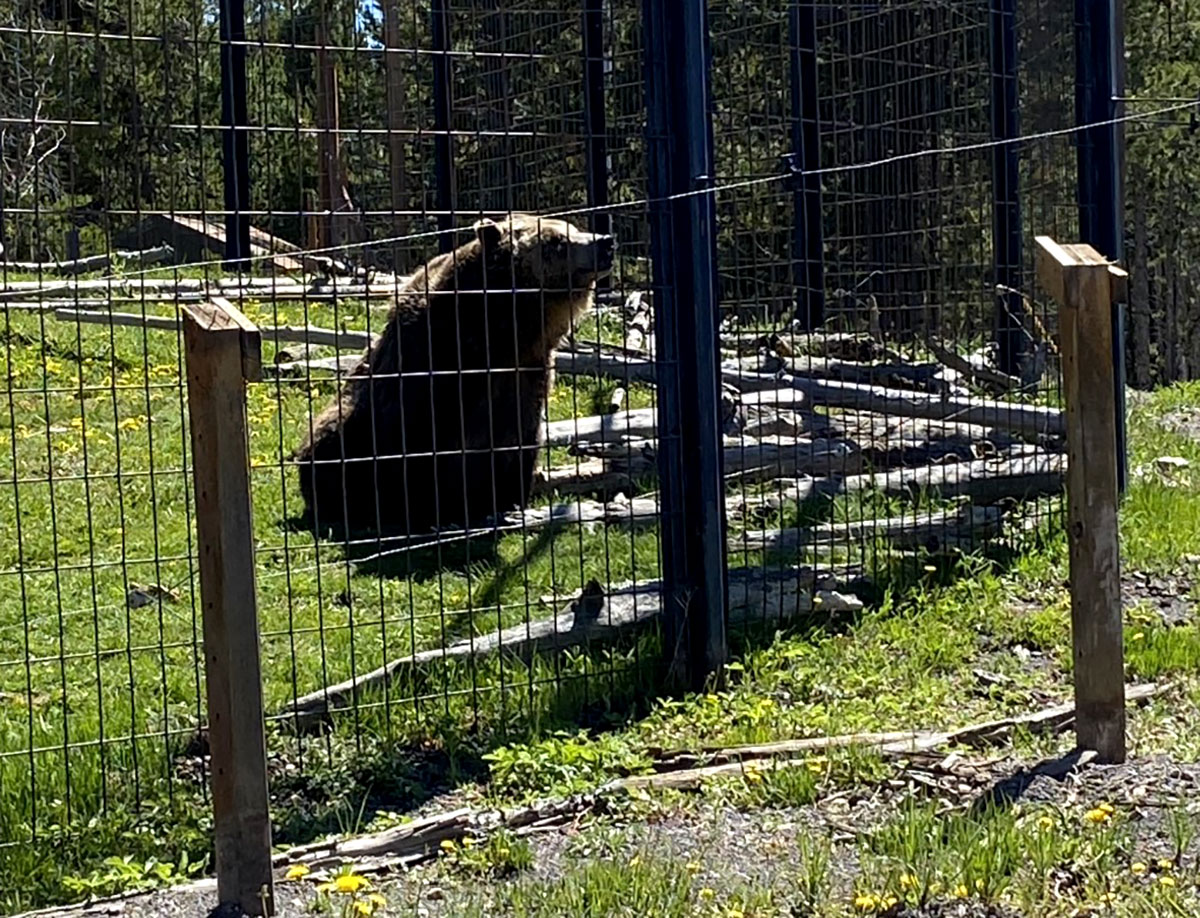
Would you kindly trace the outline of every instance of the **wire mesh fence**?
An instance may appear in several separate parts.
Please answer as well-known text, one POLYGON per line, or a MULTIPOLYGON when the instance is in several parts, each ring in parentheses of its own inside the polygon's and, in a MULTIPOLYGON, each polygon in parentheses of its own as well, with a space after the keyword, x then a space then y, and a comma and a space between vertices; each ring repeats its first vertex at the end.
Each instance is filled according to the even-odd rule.
MULTIPOLYGON (((402 810, 484 764, 482 754, 511 739, 626 719, 672 685, 669 621, 689 605, 675 554, 689 540, 714 539, 728 566, 727 624, 739 637, 855 611, 884 588, 946 573, 963 553, 1009 551, 1050 523, 1063 476, 1054 315, 1033 288, 1033 234, 1076 234, 1073 19, 1059 4, 954 3, 710 4, 713 174, 695 177, 715 206, 713 274, 720 328, 686 328, 694 303, 681 299, 665 325, 652 253, 705 266, 678 223, 664 232, 655 165, 677 141, 653 104, 659 61, 639 3, 615 0, 551 7, 530 1, 438 0, 417 4, 257 3, 237 8, 161 0, 121 8, 15 5, 0 37, 5 412, 0 420, 0 635, 0 886, 47 860, 65 878, 87 877, 113 849, 196 858, 208 852, 208 769, 201 612, 180 306, 225 297, 261 329, 265 378, 246 390, 264 696, 276 842, 296 842, 338 827, 361 803, 402 810), (678 383, 690 339, 717 355, 700 384, 720 388, 717 436, 701 448, 686 424, 699 394, 678 383), (677 475, 702 461, 722 477, 724 528, 698 535, 677 475)), ((41 899, 87 893, 69 882, 41 899)))

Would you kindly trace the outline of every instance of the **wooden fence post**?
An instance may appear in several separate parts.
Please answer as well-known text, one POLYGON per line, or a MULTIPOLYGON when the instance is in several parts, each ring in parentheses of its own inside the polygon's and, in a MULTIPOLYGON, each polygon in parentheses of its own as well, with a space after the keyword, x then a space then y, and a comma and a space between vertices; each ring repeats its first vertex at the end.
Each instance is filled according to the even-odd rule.
POLYGON ((215 297, 211 302, 183 306, 183 311, 202 608, 218 895, 221 903, 237 904, 247 915, 274 915, 264 718, 260 665, 245 382, 261 380, 261 342, 258 329, 228 301, 215 297))
POLYGON ((1065 393, 1068 452, 1067 499, 1077 745, 1097 752, 1101 762, 1120 763, 1126 758, 1123 640, 1118 530, 1117 425, 1112 338, 1112 304, 1123 297, 1127 273, 1109 263, 1090 245, 1060 245, 1046 237, 1038 237, 1037 276, 1059 305, 1060 346, 1065 393))

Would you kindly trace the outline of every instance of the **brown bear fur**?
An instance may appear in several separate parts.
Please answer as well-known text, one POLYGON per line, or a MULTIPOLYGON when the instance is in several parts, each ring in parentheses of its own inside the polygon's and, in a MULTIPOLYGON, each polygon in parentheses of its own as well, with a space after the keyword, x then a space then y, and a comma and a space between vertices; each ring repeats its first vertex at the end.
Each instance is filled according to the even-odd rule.
POLYGON ((553 380, 553 351, 593 300, 596 279, 611 270, 614 240, 579 230, 564 221, 517 214, 504 221, 480 220, 472 241, 425 264, 402 288, 382 333, 351 372, 337 400, 314 419, 308 439, 296 453, 307 520, 314 527, 424 534, 434 528, 480 525, 489 518, 526 504, 534 480, 546 403, 553 380))

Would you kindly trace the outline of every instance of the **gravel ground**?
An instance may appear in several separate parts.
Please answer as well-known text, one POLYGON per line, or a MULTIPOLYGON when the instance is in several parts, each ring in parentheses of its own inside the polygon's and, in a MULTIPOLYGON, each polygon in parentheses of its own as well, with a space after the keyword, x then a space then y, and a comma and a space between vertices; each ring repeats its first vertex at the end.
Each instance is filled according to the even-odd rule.
MULTIPOLYGON (((713 886, 741 881, 783 890, 801 857, 799 841, 816 833, 827 833, 836 842, 831 867, 836 887, 848 893, 858 869, 854 834, 868 832, 894 814, 897 798, 912 792, 914 785, 905 781, 891 781, 871 790, 838 793, 809 807, 746 812, 692 801, 690 805, 647 822, 611 822, 583 829, 559 829, 531 836, 535 859, 529 875, 534 879, 553 880, 572 864, 591 858, 628 857, 647 852, 700 864, 697 881, 713 886)), ((959 804, 990 797, 1080 807, 1106 801, 1131 812, 1139 853, 1146 859, 1169 856, 1173 850, 1167 814, 1169 805, 1200 799, 1200 765, 1177 763, 1165 758, 1148 758, 1117 766, 1090 766, 1057 778, 997 763, 991 775, 981 773, 972 789, 962 785, 959 804)), ((398 875, 378 877, 377 885, 392 904, 386 914, 423 918, 451 918, 468 898, 477 903, 504 886, 460 880, 435 864, 398 875)), ((144 918, 200 918, 211 914, 216 883, 209 881, 192 886, 165 890, 118 901, 38 913, 75 918, 86 916, 138 916, 144 918)), ((896 918, 1018 918, 1014 914, 974 901, 932 904, 918 911, 904 910, 896 918)), ((311 891, 305 884, 281 882, 275 886, 278 918, 311 916, 311 891)), ((213 918, 236 918, 228 913, 216 913, 213 918)))

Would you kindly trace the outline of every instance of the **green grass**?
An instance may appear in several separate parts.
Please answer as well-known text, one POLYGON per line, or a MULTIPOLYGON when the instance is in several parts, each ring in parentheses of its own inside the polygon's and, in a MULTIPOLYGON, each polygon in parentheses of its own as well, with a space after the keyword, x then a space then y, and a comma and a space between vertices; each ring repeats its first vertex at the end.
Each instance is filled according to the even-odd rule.
MULTIPOLYGON (((0 863, 0 906, 10 910, 74 897, 71 881, 103 874, 104 859, 115 854, 193 864, 209 852, 204 780, 189 747, 203 710, 194 572, 180 339, 170 332, 69 324, 14 311, 0 323, 0 374, 10 395, 0 407, 0 645, 0 863), (132 584, 161 584, 177 596, 130 610, 125 597, 132 584)), ((361 827, 364 813, 413 805, 435 790, 491 774, 490 794, 502 800, 579 790, 644 766, 650 746, 688 748, 859 730, 947 726, 1031 707, 1044 695, 1065 696, 1070 667, 1062 543, 1052 531, 1013 565, 977 559, 925 571, 920 560, 902 571, 907 586, 855 620, 796 622, 777 637, 770 630, 738 635, 738 660, 726 685, 700 695, 652 703, 660 677, 655 640, 528 665, 498 660, 432 667, 339 719, 324 738, 298 738, 272 723, 276 836, 281 843, 361 827), (1016 642, 1047 653, 1048 666, 1033 670, 1002 651, 1016 642), (982 664, 1006 680, 981 690, 970 670, 982 664)), ((301 508, 293 470, 282 461, 335 388, 329 376, 265 382, 249 391, 265 698, 271 712, 297 694, 368 671, 401 654, 550 612, 540 597, 568 595, 593 576, 606 584, 658 576, 657 533, 607 529, 507 536, 495 545, 426 553, 395 578, 351 573, 343 550, 287 526, 301 508)), ((1138 746, 1196 755, 1192 731, 1172 727, 1200 704, 1200 634, 1194 626, 1166 629, 1139 610, 1130 610, 1130 675, 1180 680, 1176 697, 1152 705, 1134 724, 1138 746)), ((1149 477, 1135 479, 1123 512, 1126 562, 1153 570, 1200 546, 1200 497, 1149 477)), ((1200 448, 1160 430, 1152 419, 1171 405, 1200 403, 1200 387, 1182 387, 1157 394, 1130 423, 1136 465, 1168 452, 1200 461, 1200 448)), ((268 324, 367 327, 362 306, 248 304, 251 317, 268 324)), ((898 513, 904 504, 866 495, 749 521, 748 526, 898 513)), ((561 380, 550 404, 551 420, 595 413, 606 403, 612 382, 561 380)), ((766 805, 807 799, 817 786, 799 774, 770 778, 737 804, 766 805)), ((580 333, 619 342, 621 326, 608 316, 580 333)), ((650 389, 633 386, 629 407, 652 405, 650 389)), ((877 763, 863 761, 846 777, 873 775, 877 763)), ((730 563, 759 564, 761 556, 739 553, 730 563)), ((534 891, 524 914, 540 914, 534 891)))

